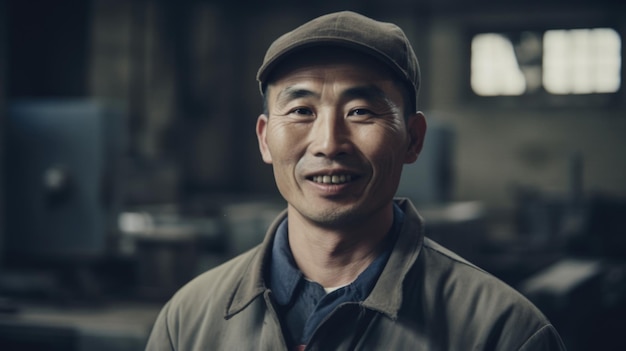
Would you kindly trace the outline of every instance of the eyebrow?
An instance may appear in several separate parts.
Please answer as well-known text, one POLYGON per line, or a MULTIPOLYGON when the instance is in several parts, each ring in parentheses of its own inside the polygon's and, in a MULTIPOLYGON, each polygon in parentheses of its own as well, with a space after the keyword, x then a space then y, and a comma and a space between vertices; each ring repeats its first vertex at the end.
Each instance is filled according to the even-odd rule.
POLYGON ((279 92, 277 99, 278 105, 284 105, 288 102, 294 100, 302 98, 313 97, 318 97, 319 99, 319 94, 309 90, 292 86, 290 86, 279 92))
POLYGON ((360 86, 352 87, 346 90, 342 94, 342 99, 349 100, 358 99, 362 99, 374 103, 383 103, 389 106, 395 106, 395 103, 386 95, 382 89, 375 85, 367 85, 365 86, 360 86))

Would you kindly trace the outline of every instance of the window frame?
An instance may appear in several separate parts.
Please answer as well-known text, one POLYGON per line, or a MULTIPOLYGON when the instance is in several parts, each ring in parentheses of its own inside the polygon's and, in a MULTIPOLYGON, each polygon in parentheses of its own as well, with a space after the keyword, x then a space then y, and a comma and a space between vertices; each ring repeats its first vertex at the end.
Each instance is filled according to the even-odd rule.
POLYGON ((542 23, 538 20, 526 24, 516 23, 493 23, 469 24, 465 26, 462 51, 466 56, 462 69, 464 87, 462 92, 463 100, 470 105, 489 106, 496 108, 590 108, 619 108, 625 106, 624 100, 626 93, 626 35, 618 20, 606 20, 576 21, 552 21, 548 23, 542 23), (606 93, 572 94, 552 94, 547 91, 542 83, 540 89, 534 92, 511 96, 504 95, 488 96, 479 95, 473 90, 471 79, 472 40, 477 35, 487 33, 509 34, 513 33, 520 34, 527 31, 544 33, 549 30, 592 29, 595 28, 611 28, 620 36, 621 46, 620 86, 616 92, 606 93))

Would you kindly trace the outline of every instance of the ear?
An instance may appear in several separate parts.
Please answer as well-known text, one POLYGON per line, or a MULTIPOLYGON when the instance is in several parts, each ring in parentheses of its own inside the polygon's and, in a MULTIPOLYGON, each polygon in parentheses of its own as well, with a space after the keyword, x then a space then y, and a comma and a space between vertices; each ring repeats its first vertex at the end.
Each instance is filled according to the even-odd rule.
POLYGON ((262 113, 257 119, 256 130, 257 137, 260 151, 263 161, 268 164, 272 164, 272 158, 267 143, 267 137, 268 117, 262 113))
POLYGON ((416 161, 422 149, 427 127, 425 116, 422 112, 416 112, 410 116, 407 120, 408 145, 406 154, 405 159, 405 164, 409 164, 416 161))

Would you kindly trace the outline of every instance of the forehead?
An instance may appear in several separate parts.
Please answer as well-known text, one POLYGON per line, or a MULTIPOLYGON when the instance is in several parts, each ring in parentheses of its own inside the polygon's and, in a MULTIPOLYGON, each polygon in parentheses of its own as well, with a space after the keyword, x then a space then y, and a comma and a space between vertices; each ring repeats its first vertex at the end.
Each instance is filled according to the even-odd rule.
POLYGON ((268 81, 268 87, 289 84, 299 81, 307 80, 314 81, 329 78, 338 83, 385 83, 391 85, 399 86, 395 75, 386 65, 375 59, 355 51, 347 49, 329 47, 317 48, 313 47, 293 53, 282 62, 270 75, 268 81))

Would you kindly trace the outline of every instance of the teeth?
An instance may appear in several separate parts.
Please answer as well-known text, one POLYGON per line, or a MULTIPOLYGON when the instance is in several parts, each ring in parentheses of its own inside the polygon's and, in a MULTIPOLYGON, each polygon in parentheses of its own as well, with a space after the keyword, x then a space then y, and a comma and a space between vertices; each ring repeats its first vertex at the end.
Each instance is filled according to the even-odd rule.
POLYGON ((317 183, 330 184, 341 184, 346 183, 351 181, 352 177, 351 175, 328 175, 320 176, 322 175, 318 176, 313 176, 313 181, 317 183))

